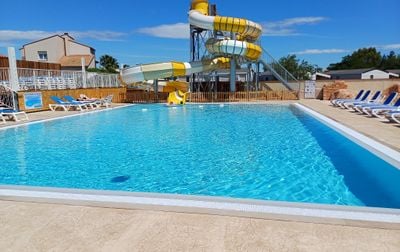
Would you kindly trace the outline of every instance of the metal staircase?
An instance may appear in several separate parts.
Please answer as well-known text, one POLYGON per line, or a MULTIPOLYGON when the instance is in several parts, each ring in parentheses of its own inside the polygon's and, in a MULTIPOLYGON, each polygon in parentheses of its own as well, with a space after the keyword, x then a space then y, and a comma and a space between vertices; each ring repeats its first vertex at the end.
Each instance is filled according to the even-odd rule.
POLYGON ((277 79, 289 90, 295 91, 299 91, 300 89, 300 82, 286 69, 276 60, 263 48, 262 47, 263 53, 262 59, 259 61, 263 66, 265 72, 266 70, 270 71, 273 76, 277 79))

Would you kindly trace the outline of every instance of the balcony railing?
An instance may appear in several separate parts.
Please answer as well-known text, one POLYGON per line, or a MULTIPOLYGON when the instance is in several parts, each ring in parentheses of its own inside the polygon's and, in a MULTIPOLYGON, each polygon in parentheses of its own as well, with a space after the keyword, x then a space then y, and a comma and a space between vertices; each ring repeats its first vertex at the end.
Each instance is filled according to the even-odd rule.
MULTIPOLYGON (((115 87, 119 87, 120 83, 117 74, 108 74, 87 72, 75 71, 31 69, 17 68, 18 78, 19 90, 43 90, 66 89, 89 88, 115 87)), ((10 83, 10 73, 9 68, 0 68, 0 85, 2 85, 11 88, 10 83)))

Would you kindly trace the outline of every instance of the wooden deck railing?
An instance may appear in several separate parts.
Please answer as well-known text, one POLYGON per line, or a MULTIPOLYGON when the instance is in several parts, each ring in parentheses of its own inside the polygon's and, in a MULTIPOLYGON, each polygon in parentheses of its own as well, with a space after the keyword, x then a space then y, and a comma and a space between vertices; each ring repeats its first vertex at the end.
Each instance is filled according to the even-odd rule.
POLYGON ((128 90, 126 94, 126 102, 133 103, 155 103, 159 102, 162 103, 167 102, 168 94, 169 93, 158 92, 158 98, 154 92, 137 91, 129 90, 128 90))
MULTIPOLYGON (((209 102, 243 102, 256 101, 279 100, 298 100, 298 91, 259 91, 257 92, 202 92, 190 93, 188 96, 188 101, 196 103, 209 102)), ((158 93, 158 100, 154 92, 147 92, 135 91, 127 90, 126 100, 127 102, 142 103, 148 103, 165 102, 167 101, 168 93, 158 93)))

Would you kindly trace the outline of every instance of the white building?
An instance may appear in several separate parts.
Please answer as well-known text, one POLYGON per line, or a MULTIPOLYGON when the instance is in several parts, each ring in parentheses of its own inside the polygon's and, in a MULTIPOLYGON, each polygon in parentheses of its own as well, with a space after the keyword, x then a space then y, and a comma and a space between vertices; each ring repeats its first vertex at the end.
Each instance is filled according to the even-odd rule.
POLYGON ((370 69, 360 69, 338 70, 328 71, 323 74, 330 76, 331 79, 336 80, 357 79, 361 79, 365 80, 372 79, 384 79, 397 78, 400 76, 397 74, 380 70, 376 69, 372 69, 368 68, 370 69))
POLYGON ((81 65, 82 58, 84 58, 86 67, 89 68, 93 68, 96 66, 95 57, 95 49, 87 45, 78 42, 72 37, 67 32, 62 35, 55 35, 25 44, 20 50, 21 54, 23 60, 44 62, 61 64, 61 68, 67 70, 77 70, 81 69, 81 65))

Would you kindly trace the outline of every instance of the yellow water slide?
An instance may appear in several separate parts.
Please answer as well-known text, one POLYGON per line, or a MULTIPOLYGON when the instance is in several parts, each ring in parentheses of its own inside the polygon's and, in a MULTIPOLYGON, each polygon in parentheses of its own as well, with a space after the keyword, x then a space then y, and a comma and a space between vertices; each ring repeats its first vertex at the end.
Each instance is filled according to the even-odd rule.
POLYGON ((236 34, 236 39, 229 38, 221 39, 211 39, 205 43, 209 52, 214 54, 231 55, 240 55, 251 61, 259 59, 262 53, 262 48, 252 42, 256 41, 262 35, 262 29, 261 25, 246 19, 232 17, 216 16, 209 16, 209 5, 208 0, 193 0, 189 14, 189 20, 190 24, 203 29, 228 32, 236 34))
MULTIPOLYGON (((254 43, 262 33, 262 29, 260 25, 251 21, 240 18, 217 16, 209 16, 209 4, 208 0, 192 0, 189 15, 189 20, 190 24, 196 27, 207 30, 229 32, 235 35, 235 38, 214 39, 216 38, 209 39, 206 43, 207 50, 216 57, 212 60, 207 60, 192 62, 172 62, 148 64, 133 67, 122 70, 121 75, 122 81, 128 84, 163 78, 186 76, 196 73, 212 71, 212 70, 229 68, 229 57, 234 56, 241 56, 250 61, 255 61, 262 55, 262 48, 254 43)), ((185 104, 186 98, 185 92, 181 88, 177 88, 170 93, 171 99, 169 102, 180 104, 185 104)))
POLYGON ((188 88, 188 84, 187 82, 175 81, 170 81, 166 83, 166 84, 163 88, 162 92, 168 92, 169 94, 168 98, 167 99, 167 103, 170 105, 174 105, 178 104, 180 105, 185 104, 186 100, 187 100, 188 88))

